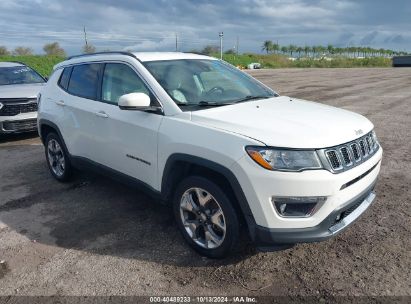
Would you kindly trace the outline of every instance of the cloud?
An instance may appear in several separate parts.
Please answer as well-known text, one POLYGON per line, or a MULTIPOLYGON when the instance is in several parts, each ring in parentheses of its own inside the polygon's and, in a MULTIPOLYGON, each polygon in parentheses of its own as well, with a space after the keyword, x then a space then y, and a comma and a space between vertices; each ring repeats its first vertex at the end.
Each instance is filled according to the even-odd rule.
POLYGON ((360 40, 360 44, 363 45, 369 45, 373 43, 378 35, 379 34, 378 31, 374 31, 367 34, 360 40))
POLYGON ((338 46, 341 47, 350 45, 352 43, 351 39, 355 36, 352 32, 345 32, 340 34, 335 43, 337 47, 338 46))
POLYGON ((406 41, 403 35, 395 35, 391 37, 387 37, 384 41, 386 43, 402 44, 403 43, 406 41))
POLYGON ((86 26, 89 41, 96 46, 98 50, 106 49, 119 50, 132 48, 139 50, 175 50, 175 34, 178 34, 179 48, 184 51, 201 48, 207 44, 218 45, 218 32, 224 31, 224 44, 226 49, 231 48, 239 37, 241 51, 260 51, 262 41, 269 39, 284 44, 312 45, 333 43, 337 45, 360 44, 381 47, 393 47, 411 50, 411 34, 407 31, 411 26, 411 2, 404 0, 397 0, 394 5, 387 1, 361 0, 230 0, 222 1, 200 0, 73 0, 69 2, 62 0, 0 0, 0 44, 13 48, 18 45, 30 46, 40 53, 44 44, 56 40, 71 54, 79 53, 84 42, 83 26, 86 26))

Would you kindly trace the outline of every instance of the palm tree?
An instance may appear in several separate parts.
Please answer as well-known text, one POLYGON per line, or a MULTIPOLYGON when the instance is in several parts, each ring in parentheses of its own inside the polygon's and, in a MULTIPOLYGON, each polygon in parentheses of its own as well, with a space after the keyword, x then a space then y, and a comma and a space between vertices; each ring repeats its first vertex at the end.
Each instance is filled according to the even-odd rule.
POLYGON ((262 46, 262 51, 266 51, 267 54, 272 51, 273 46, 273 42, 269 40, 268 40, 264 41, 264 42, 262 46))
POLYGON ((294 53, 297 49, 297 46, 292 44, 291 43, 288 47, 289 53, 290 51, 290 56, 293 57, 293 51, 294 53))
POLYGON ((288 53, 289 50, 287 46, 282 46, 281 48, 281 52, 284 54, 288 53))
POLYGON ((298 58, 302 57, 301 56, 301 54, 304 50, 304 48, 300 46, 299 47, 298 46, 296 50, 298 54, 298 58))
POLYGON ((307 56, 311 51, 311 47, 306 45, 303 49, 304 49, 305 57, 307 57, 307 56))
POLYGON ((329 55, 333 55, 335 51, 335 50, 334 46, 330 44, 329 43, 327 47, 328 53, 329 55))
POLYGON ((280 47, 278 43, 273 43, 271 50, 275 53, 277 53, 279 51, 280 47))
POLYGON ((312 49, 313 57, 317 57, 319 50, 318 51, 318 46, 312 46, 312 49))

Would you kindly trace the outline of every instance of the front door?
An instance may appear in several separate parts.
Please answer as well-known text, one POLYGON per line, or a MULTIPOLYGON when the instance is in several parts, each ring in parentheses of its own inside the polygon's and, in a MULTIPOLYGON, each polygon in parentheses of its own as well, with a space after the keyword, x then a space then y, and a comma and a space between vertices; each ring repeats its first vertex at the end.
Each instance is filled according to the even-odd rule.
POLYGON ((163 116, 158 114, 150 113, 142 111, 122 110, 118 107, 118 101, 121 95, 135 92, 144 93, 150 96, 152 105, 158 105, 153 95, 131 66, 123 63, 106 63, 104 69, 101 87, 101 101, 96 113, 101 113, 101 116, 96 116, 96 126, 99 131, 98 135, 95 140, 97 143, 97 147, 104 161, 104 165, 135 178, 155 188, 157 179, 157 154, 158 132, 163 116))

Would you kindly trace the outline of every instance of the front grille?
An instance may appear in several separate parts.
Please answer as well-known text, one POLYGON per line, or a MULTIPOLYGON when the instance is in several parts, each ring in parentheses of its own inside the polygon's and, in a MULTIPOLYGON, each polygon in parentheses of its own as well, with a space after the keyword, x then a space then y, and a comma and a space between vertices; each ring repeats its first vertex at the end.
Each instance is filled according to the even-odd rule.
POLYGON ((358 139, 341 145, 320 150, 319 156, 325 161, 325 165, 332 171, 336 173, 343 172, 364 162, 377 152, 379 146, 375 138, 371 132, 358 139))
POLYGON ((372 142, 372 138, 371 136, 367 136, 366 139, 368 150, 371 154, 374 148, 374 146, 372 142))
POLYGON ((16 132, 27 131, 35 130, 37 127, 37 120, 35 119, 27 119, 29 120, 13 121, 6 121, 2 123, 2 126, 3 130, 16 132))
POLYGON ((338 169, 342 168, 341 162, 335 150, 331 150, 326 152, 327 157, 331 165, 331 166, 334 170, 338 170, 338 169))
POLYGON ((350 145, 351 150, 353 154, 353 157, 355 161, 360 161, 361 157, 358 144, 356 143, 354 143, 350 145))
POLYGON ((352 164, 350 153, 348 149, 350 149, 346 146, 345 146, 340 149, 340 150, 342 157, 346 166, 351 166, 352 164))
POLYGON ((0 116, 15 116, 19 114, 24 113, 36 112, 38 109, 38 105, 36 99, 0 99, 0 102, 2 106, 0 106, 0 116))
POLYGON ((368 153, 368 151, 364 142, 364 140, 360 140, 359 142, 361 150, 362 156, 366 156, 368 153))

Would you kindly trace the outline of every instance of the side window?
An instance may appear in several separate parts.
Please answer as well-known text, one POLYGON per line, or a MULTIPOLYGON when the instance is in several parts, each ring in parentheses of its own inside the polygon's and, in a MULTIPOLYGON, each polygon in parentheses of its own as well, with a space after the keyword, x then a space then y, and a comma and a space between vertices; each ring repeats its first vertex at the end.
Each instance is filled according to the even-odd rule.
POLYGON ((119 99, 122 95, 130 93, 144 93, 150 96, 150 92, 143 82, 133 69, 128 66, 124 64, 116 63, 107 63, 105 67, 104 72, 102 84, 102 100, 117 105, 119 99))
POLYGON ((101 70, 101 64, 82 64, 73 67, 68 87, 68 92, 71 94, 82 97, 97 100, 97 92, 99 80, 99 74, 101 70))
POLYGON ((60 87, 67 91, 69 82, 70 76, 72 69, 72 67, 67 67, 66 69, 65 67, 61 75, 58 83, 60 87))

